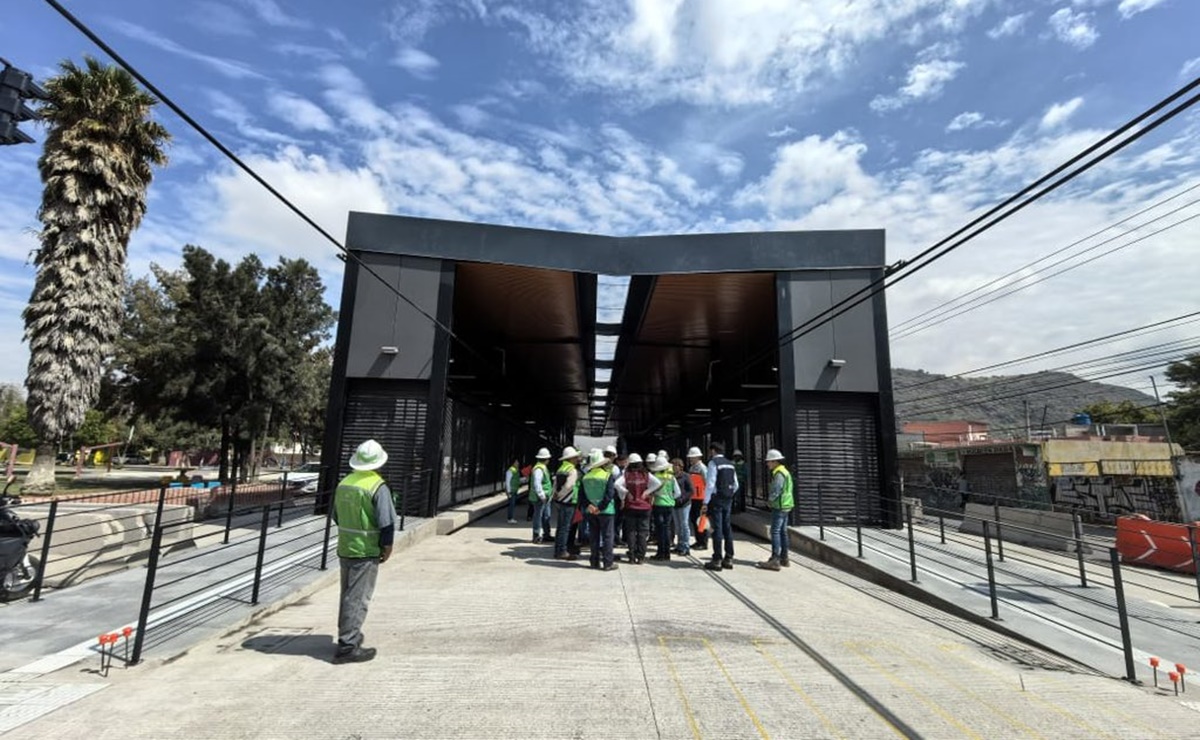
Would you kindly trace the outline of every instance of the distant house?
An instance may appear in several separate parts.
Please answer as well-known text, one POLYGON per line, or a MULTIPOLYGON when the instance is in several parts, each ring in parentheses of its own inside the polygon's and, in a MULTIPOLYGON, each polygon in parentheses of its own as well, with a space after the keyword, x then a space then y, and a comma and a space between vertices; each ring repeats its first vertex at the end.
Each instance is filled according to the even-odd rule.
POLYGON ((964 420, 938 421, 931 420, 916 420, 902 423, 902 433, 908 435, 921 435, 925 444, 966 444, 988 441, 988 424, 984 422, 964 420))

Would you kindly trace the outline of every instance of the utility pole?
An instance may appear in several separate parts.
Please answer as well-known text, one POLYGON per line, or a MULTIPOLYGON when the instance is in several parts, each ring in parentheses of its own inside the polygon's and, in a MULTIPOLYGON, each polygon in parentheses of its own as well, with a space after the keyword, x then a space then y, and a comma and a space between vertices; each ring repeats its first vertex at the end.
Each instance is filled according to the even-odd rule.
POLYGON ((1025 417, 1025 422, 1026 430, 1025 441, 1030 441, 1032 436, 1031 431, 1031 425, 1029 405, 1027 398, 1023 402, 1025 417))
POLYGON ((3 67, 0 71, 0 145, 24 143, 34 143, 34 139, 19 129, 17 124, 26 121, 42 119, 37 110, 26 105, 30 101, 44 101, 49 99, 48 93, 34 81, 32 75, 11 65, 6 59, 0 58, 3 67))

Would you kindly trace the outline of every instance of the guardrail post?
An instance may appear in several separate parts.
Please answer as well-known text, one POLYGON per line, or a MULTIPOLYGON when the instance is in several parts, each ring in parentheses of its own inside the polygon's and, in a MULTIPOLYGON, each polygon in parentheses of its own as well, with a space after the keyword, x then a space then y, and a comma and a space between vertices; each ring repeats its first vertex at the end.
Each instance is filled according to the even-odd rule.
POLYGON ((161 546, 163 529, 160 523, 156 523, 151 543, 147 568, 147 572, 134 642, 133 651, 129 661, 129 665, 135 665, 140 662, 146 634, 161 546))
POLYGON ((156 512, 155 521, 155 528, 162 524, 162 520, 165 502, 166 493, 167 489, 166 486, 161 486, 159 490, 159 495, 156 512))
POLYGON ((823 509, 823 495, 822 484, 818 483, 816 488, 817 496, 817 513, 819 534, 819 538, 821 541, 825 541, 825 535, 823 509))
POLYGON ((284 508, 287 496, 288 470, 283 473, 280 501, 276 526, 277 528, 282 527, 283 522, 284 508))
POLYGON ((914 583, 918 582, 917 567, 915 556, 915 538, 913 526, 912 515, 913 507, 911 503, 905 503, 905 507, 906 525, 908 533, 908 543, 910 560, 911 580, 914 583))
POLYGON ((994 498, 993 504, 996 532, 996 541, 998 558, 1000 562, 1005 562, 1000 514, 1000 508, 998 499, 994 498))
POLYGON ((229 541, 232 522, 234 507, 234 500, 236 496, 237 488, 237 477, 235 473, 232 479, 229 490, 225 532, 224 537, 224 542, 226 545, 229 541))
POLYGON ((47 566, 58 505, 59 501, 56 499, 51 501, 48 515, 46 531, 43 535, 41 554, 32 600, 36 602, 40 600, 45 574, 47 566))
POLYGON ((986 556, 986 562, 991 612, 991 618, 995 620, 999 620, 998 609, 998 602, 991 545, 990 523, 983 519, 982 523, 986 556))
MULTIPOLYGON (((1075 537, 1075 542, 1081 587, 1088 588, 1087 576, 1084 555, 1084 550, 1083 531, 1081 517, 1077 512, 1073 517, 1073 526, 1075 537)), ((1195 559, 1195 550, 1193 545, 1193 556, 1195 559)))
POLYGON ((262 510, 262 514, 258 547, 252 593, 251 603, 255 605, 258 603, 260 590, 263 562, 264 562, 266 540, 269 527, 270 513, 270 505, 265 505, 262 510))
POLYGON ((1128 615, 1123 588, 1119 551, 1115 548, 1110 548, 1110 561, 1112 566, 1114 591, 1116 596, 1120 629, 1126 668, 1126 680, 1137 683, 1136 673, 1128 615))
POLYGON ((855 509, 856 535, 857 547, 857 557, 861 559, 864 557, 861 516, 860 493, 856 487, 854 491, 855 509))
POLYGON ((945 521, 944 514, 939 513, 939 528, 940 544, 946 544, 945 531, 945 521))

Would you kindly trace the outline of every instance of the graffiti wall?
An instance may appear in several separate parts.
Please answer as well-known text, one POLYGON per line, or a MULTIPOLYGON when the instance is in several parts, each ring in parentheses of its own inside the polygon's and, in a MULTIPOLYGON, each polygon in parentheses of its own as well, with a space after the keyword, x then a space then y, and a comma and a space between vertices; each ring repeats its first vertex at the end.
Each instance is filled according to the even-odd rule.
POLYGON ((1052 496, 1056 506, 1075 510, 1103 519, 1137 513, 1161 521, 1182 521, 1175 481, 1171 478, 1158 477, 1102 476, 1061 476, 1053 479, 1052 496))

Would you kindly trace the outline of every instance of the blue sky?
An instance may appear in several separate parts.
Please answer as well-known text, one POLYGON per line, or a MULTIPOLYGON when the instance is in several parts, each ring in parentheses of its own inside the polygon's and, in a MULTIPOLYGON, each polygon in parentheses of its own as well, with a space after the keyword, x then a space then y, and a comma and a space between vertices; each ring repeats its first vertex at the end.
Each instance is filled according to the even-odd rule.
MULTIPOLYGON (((917 252, 1200 73, 1200 49, 1189 29, 1200 28, 1200 4, 1185 0, 739 0, 584 0, 568 3, 527 0, 412 0, 342 3, 270 0, 203 0, 188 3, 114 0, 67 5, 267 178, 340 238, 350 209, 616 234, 815 228, 886 228, 890 260, 917 252)), ((894 339, 894 364, 942 372, 959 371, 1183 313, 1196 307, 1198 220, 1188 222, 1017 294, 916 334, 894 339)), ((1028 211, 888 294, 893 326, 1199 182, 1200 116, 1193 112, 1171 123, 1053 199, 1028 211)), ((182 245, 195 242, 233 260, 247 252, 308 257, 323 270, 334 302, 341 274, 332 247, 228 164, 165 109, 160 117, 175 135, 171 163, 152 184, 149 216, 130 244, 130 270, 140 276, 152 262, 174 267, 182 245)), ((0 382, 22 380, 26 363, 19 313, 30 293, 38 198, 37 145, 0 149, 0 382)), ((9 0, 0 34, 0 55, 44 78, 60 59, 100 53, 39 0, 9 0)), ((1125 241, 1200 212, 1187 195, 1070 249, 1068 257, 1140 225, 1125 241)), ((1155 343, 1190 337, 1184 326, 1154 335, 1155 343)))

